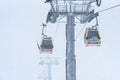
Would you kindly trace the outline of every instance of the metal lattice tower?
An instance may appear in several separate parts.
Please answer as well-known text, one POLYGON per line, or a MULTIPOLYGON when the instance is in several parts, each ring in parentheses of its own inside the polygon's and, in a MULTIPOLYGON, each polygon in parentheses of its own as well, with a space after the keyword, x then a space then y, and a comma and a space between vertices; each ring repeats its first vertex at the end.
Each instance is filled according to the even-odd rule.
MULTIPOLYGON (((61 15, 66 17, 66 24, 67 22, 66 27, 66 80, 76 80, 76 64, 75 49, 75 19, 77 16, 81 24, 83 24, 89 22, 93 19, 98 16, 98 15, 99 14, 94 12, 94 8, 92 7, 92 3, 96 2, 97 1, 99 0, 46 0, 46 2, 50 2, 51 6, 51 10, 49 12, 47 17, 47 21, 46 22, 56 23, 58 17, 62 16, 61 15)), ((98 3, 96 4, 99 6, 101 6, 98 3)))

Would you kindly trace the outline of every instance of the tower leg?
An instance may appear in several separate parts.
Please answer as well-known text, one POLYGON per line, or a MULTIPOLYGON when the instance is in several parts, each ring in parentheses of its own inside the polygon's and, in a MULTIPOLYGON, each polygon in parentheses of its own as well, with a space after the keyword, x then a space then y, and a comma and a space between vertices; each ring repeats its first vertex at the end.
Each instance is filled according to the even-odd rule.
POLYGON ((69 15, 67 17, 66 32, 66 80, 76 80, 76 66, 75 51, 75 37, 74 39, 75 33, 75 26, 74 22, 75 24, 74 17, 75 16, 69 15))

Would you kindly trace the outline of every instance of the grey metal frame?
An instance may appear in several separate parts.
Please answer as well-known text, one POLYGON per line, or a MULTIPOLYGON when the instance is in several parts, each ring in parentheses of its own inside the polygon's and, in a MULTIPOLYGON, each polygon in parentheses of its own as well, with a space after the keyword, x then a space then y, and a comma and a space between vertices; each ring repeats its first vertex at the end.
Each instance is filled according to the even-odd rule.
POLYGON ((76 64, 75 49, 75 17, 79 17, 80 19, 80 23, 84 24, 85 23, 89 22, 94 18, 98 16, 98 15, 94 13, 94 9, 92 7, 92 3, 96 2, 96 0, 53 0, 49 3, 51 4, 51 9, 47 18, 48 20, 46 21, 49 21, 53 23, 55 23, 57 19, 60 15, 62 15, 66 16, 67 21, 66 28, 66 80, 76 80, 76 64))

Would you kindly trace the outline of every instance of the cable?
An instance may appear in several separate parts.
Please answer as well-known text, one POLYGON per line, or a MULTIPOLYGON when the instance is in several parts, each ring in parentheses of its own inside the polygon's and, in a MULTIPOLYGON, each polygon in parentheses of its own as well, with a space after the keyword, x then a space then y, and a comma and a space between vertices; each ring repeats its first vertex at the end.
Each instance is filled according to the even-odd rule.
POLYGON ((59 23, 58 22, 57 27, 53 38, 53 42, 55 40, 57 33, 59 27, 59 23))
POLYGON ((62 17, 58 19, 58 22, 56 30, 54 35, 53 40, 54 41, 56 37, 59 26, 59 21, 65 17, 66 16, 62 16, 62 17))
POLYGON ((100 13, 114 8, 120 7, 120 4, 117 5, 113 6, 106 9, 104 9, 100 11, 97 11, 100 13))
POLYGON ((62 17, 57 20, 59 21, 65 17, 67 16, 62 16, 62 17))
POLYGON ((80 20, 77 16, 76 19, 80 21, 80 20))
POLYGON ((42 23, 42 25, 43 27, 42 27, 42 34, 41 34, 43 36, 43 38, 47 38, 47 35, 45 34, 46 30, 45 30, 46 24, 42 23), (44 32, 45 31, 45 32, 44 32))
MULTIPOLYGON (((82 2, 82 13, 84 9, 84 4, 83 6, 84 2, 82 2)), ((80 19, 83 19, 83 15, 79 16, 82 18, 80 19)))
POLYGON ((80 31, 76 37, 75 40, 77 40, 79 36, 86 26, 88 24, 86 23, 80 31))

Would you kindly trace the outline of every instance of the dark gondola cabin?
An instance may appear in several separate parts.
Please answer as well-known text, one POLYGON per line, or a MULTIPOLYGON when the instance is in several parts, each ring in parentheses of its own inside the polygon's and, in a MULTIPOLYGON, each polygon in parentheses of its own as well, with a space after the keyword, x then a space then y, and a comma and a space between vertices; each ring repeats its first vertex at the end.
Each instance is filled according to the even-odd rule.
POLYGON ((101 42, 99 32, 97 28, 93 29, 95 28, 86 28, 85 34, 84 37, 85 42, 86 46, 100 46, 101 42))
POLYGON ((41 50, 41 53, 52 53, 53 47, 52 38, 50 37, 46 38, 43 38, 42 42, 40 46, 41 50))

